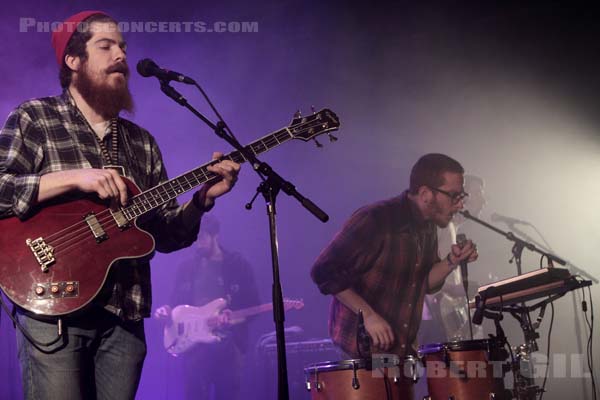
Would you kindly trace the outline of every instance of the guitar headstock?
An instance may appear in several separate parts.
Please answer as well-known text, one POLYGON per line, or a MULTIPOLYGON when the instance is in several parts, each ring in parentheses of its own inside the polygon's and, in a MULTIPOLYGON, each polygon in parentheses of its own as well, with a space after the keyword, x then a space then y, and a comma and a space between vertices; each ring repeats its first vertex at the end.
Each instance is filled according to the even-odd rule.
MULTIPOLYGON (((339 119, 335 113, 328 109, 323 109, 306 116, 301 116, 299 111, 295 113, 288 129, 294 139, 306 141, 313 139, 322 134, 327 134, 332 142, 338 139, 331 134, 332 131, 336 131, 340 125, 339 119)), ((322 145, 316 144, 320 147, 322 145)))
POLYGON ((292 309, 301 309, 305 306, 304 305, 303 299, 294 300, 290 299, 285 299, 283 300, 284 306, 285 311, 292 309))

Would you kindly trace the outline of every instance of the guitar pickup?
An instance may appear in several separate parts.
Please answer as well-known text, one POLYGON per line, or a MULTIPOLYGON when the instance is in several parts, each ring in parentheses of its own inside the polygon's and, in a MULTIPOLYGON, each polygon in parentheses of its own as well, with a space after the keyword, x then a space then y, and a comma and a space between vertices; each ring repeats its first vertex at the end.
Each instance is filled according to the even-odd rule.
POLYGON ((53 254, 54 248, 46 243, 42 237, 35 239, 26 239, 26 243, 34 255, 37 261, 40 265, 42 272, 47 272, 49 266, 55 262, 55 259, 53 254))
POLYGON ((91 214, 86 215, 84 219, 88 226, 92 232, 97 243, 99 243, 107 239, 108 237, 102 226, 96 217, 94 213, 89 213, 91 214))
POLYGON ((56 298, 63 298, 78 297, 79 293, 79 281, 58 281, 60 282, 40 283, 34 284, 33 289, 33 296, 30 297, 35 300, 40 300, 56 298))
POLYGON ((122 230, 123 230, 129 227, 130 225, 129 221, 122 210, 120 210, 116 212, 111 212, 113 218, 117 224, 118 228, 122 230))

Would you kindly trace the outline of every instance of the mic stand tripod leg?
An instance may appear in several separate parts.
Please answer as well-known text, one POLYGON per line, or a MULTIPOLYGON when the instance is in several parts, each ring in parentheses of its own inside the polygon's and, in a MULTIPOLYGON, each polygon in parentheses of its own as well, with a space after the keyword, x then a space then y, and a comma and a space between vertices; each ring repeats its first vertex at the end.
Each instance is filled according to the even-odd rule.
POLYGON ((535 385, 535 381, 533 376, 534 370, 533 364, 530 356, 539 349, 536 340, 540 337, 533 327, 529 313, 528 307, 518 307, 520 309, 511 311, 511 315, 519 322, 524 335, 525 343, 517 347, 516 364, 515 366, 516 370, 515 392, 518 400, 536 400, 540 391, 539 387, 535 385))

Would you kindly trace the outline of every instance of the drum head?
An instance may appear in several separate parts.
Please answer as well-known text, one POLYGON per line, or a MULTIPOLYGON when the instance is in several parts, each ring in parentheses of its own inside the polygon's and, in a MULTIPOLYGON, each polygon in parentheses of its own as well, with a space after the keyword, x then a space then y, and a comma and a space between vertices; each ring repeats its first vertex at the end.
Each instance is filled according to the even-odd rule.
POLYGON ((328 361, 312 364, 307 365, 304 369, 305 373, 317 372, 338 371, 344 370, 363 369, 371 369, 371 359, 347 359, 349 360, 332 361, 328 361))
POLYGON ((329 361, 312 364, 307 365, 304 369, 305 373, 334 371, 362 369, 371 370, 374 368, 388 367, 395 367, 400 366, 399 357, 395 355, 391 355, 384 357, 380 357, 374 356, 369 359, 352 359, 336 361, 329 361))
POLYGON ((436 353, 443 350, 452 351, 460 351, 483 350, 489 351, 503 347, 499 340, 495 339, 485 339, 481 340, 455 341, 452 342, 436 343, 419 346, 419 354, 422 355, 436 353))

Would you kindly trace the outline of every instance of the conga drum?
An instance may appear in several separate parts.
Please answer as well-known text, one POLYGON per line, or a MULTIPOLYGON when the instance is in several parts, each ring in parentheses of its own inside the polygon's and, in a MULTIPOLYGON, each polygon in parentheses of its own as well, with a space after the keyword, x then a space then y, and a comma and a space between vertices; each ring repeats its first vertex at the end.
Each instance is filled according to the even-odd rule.
POLYGON ((307 390, 311 393, 311 400, 413 400, 413 384, 418 380, 419 370, 419 363, 416 357, 407 357, 400 362, 400 358, 396 356, 373 356, 372 359, 353 359, 337 361, 330 361, 308 365, 304 370, 307 390))
POLYGON ((430 344, 419 347, 419 354, 427 372, 427 383, 429 394, 428 400, 472 400, 511 399, 510 392, 504 388, 504 366, 508 355, 503 343, 497 340, 471 340, 442 343, 430 344))

